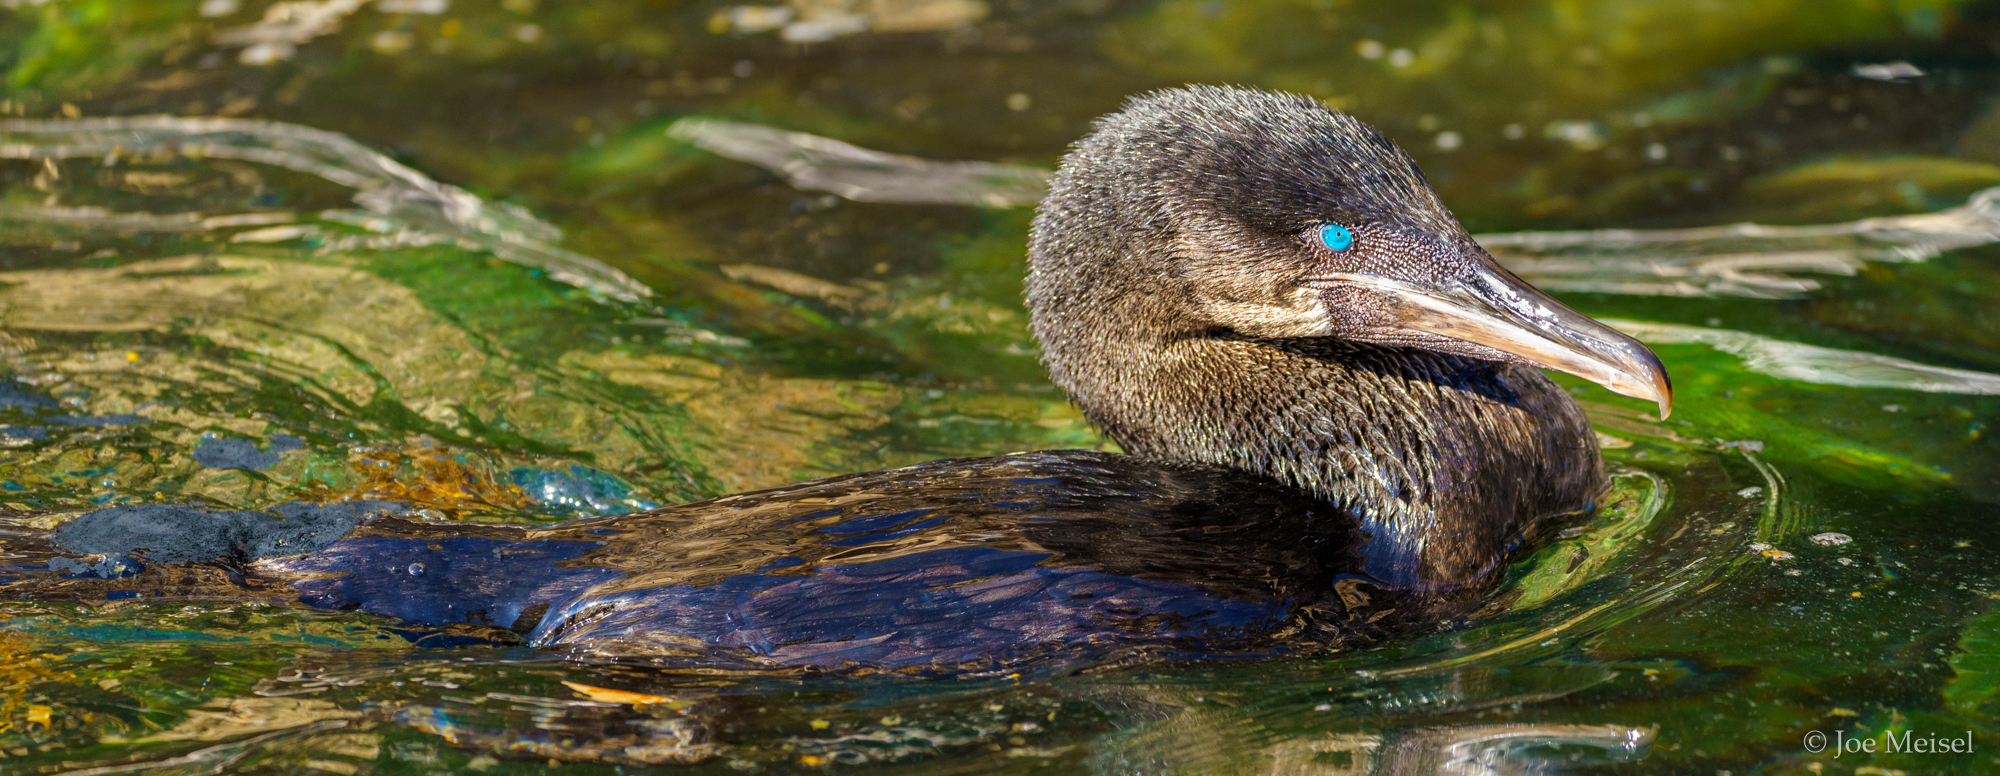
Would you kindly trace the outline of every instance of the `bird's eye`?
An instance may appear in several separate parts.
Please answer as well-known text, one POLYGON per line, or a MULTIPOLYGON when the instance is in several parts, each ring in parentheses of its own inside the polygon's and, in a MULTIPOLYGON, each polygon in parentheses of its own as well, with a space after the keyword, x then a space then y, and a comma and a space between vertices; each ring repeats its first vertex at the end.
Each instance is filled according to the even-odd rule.
POLYGON ((1342 225, 1329 223, 1321 225, 1318 230, 1319 239, 1328 248, 1335 251, 1343 251, 1351 248, 1354 242, 1354 236, 1351 230, 1342 225))

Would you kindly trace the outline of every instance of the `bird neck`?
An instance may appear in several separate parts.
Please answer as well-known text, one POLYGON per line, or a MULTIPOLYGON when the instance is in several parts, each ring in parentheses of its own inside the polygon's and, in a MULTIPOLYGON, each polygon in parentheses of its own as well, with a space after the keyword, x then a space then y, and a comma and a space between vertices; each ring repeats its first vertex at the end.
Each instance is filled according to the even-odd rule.
POLYGON ((1044 357, 1057 384, 1127 452, 1160 459, 1224 466, 1270 477, 1332 503, 1355 517, 1369 536, 1363 551, 1370 574, 1387 583, 1456 583, 1479 577, 1500 559, 1508 542, 1537 517, 1586 508, 1603 485, 1603 470, 1593 434, 1573 399, 1537 370, 1419 350, 1358 345, 1329 339, 1256 340, 1216 333, 1194 334, 1124 320, 1114 304, 1099 306, 1098 326, 1045 333, 1044 357))

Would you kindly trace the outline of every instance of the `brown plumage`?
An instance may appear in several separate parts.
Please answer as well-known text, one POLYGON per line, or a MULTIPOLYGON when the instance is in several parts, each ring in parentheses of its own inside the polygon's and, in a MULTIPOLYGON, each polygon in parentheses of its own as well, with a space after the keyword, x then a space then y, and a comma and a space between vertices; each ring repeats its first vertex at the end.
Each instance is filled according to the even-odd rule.
POLYGON ((1028 304, 1052 379, 1126 451, 1149 457, 1220 465, 1272 476, 1349 509, 1377 534, 1373 555, 1391 563, 1396 578, 1464 579, 1496 560, 1504 543, 1535 517, 1584 508, 1602 486, 1604 474, 1594 437, 1576 402, 1536 369, 1456 341, 1373 335, 1362 311, 1306 287, 1306 280, 1332 269, 1355 269, 1444 286, 1484 254, 1432 192, 1409 156, 1366 125, 1307 98, 1238 89, 1198 87, 1148 94, 1104 121, 1065 158, 1034 223, 1029 252, 1028 304), (1317 248, 1301 234, 1330 221, 1353 229, 1357 245, 1343 256, 1317 248))

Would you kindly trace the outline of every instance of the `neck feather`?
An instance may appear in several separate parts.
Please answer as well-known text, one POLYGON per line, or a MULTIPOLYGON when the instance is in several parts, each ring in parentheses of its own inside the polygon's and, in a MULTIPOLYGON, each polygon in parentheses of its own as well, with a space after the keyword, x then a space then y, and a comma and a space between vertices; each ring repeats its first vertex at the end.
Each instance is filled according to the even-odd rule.
POLYGON ((1127 452, 1161 459, 1219 465, 1267 476, 1333 503, 1356 517, 1372 537, 1366 551, 1371 573, 1386 581, 1459 581, 1477 575, 1500 557, 1507 542, 1538 517, 1587 508, 1605 480, 1593 432, 1572 398, 1537 370, 1419 350, 1355 345, 1327 339, 1257 340, 1214 335, 1132 340, 1125 330, 1100 329, 1087 343, 1044 342, 1046 359, 1058 384, 1127 452))

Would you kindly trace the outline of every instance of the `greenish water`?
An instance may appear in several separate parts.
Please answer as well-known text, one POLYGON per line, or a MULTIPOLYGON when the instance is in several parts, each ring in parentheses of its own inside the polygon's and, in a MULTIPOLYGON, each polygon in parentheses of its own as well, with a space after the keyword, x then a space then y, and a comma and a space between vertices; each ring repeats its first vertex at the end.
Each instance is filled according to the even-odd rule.
POLYGON ((1041 376, 1018 292, 1034 173, 1130 93, 1197 80, 1309 92, 1375 123, 1409 150, 1470 229, 1523 276, 1654 344, 1678 387, 1673 419, 1574 380, 1620 477, 1604 511, 1516 565, 1509 586, 1480 617, 1334 659, 1188 662, 972 681, 889 675, 688 672, 567 662, 523 648, 422 649, 371 617, 247 605, 0 603, 0 769, 10 773, 611 772, 623 763, 685 761, 687 771, 1429 773, 1469 756, 1499 772, 1788 773, 2000 772, 2000 442, 2000 204, 1973 197, 2000 182, 2000 5, 1939 0, 1444 3, 801 0, 783 12, 684 2, 156 2, 0 0, 0 112, 20 120, 0 128, 0 526, 41 528, 102 505, 163 501, 246 508, 359 496, 408 501, 440 519, 550 522, 942 457, 1105 444, 1041 376), (976 170, 874 161, 757 127, 808 133, 898 155, 1010 165, 976 170), (213 440, 249 440, 265 469, 215 468, 195 451, 213 440), (1970 754, 1883 753, 1883 735, 1972 739, 1970 754), (1810 732, 1875 741, 1876 752, 1808 752, 1810 732), (95 121, 152 115, 235 118, 233 123, 95 121), (1744 221, 1822 228, 1697 230, 1744 221), (1634 236, 1578 230, 1676 229, 1634 236))

